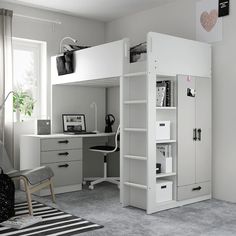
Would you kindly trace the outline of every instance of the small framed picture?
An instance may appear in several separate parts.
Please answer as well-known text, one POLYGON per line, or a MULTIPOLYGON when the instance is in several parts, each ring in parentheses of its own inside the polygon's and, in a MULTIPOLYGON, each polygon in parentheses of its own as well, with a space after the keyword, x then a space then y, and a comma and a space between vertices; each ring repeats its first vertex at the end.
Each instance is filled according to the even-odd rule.
POLYGON ((64 114, 62 115, 63 125, 63 132, 86 132, 86 131, 85 114, 64 114))

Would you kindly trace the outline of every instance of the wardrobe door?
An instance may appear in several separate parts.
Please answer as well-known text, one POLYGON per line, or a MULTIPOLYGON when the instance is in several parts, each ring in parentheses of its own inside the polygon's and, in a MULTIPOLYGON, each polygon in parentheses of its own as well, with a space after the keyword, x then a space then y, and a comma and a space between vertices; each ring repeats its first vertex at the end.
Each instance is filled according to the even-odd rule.
POLYGON ((196 183, 202 182, 211 181, 211 80, 207 78, 197 78, 196 81, 196 126, 197 130, 196 153, 196 183))
POLYGON ((177 164, 178 168, 178 172, 177 176, 178 182, 178 186, 182 186, 196 183, 195 182, 195 145, 196 141, 194 141, 195 117, 195 94, 194 96, 195 88, 195 78, 187 76, 178 76, 177 80, 178 86, 178 102, 177 106, 178 112, 178 160, 177 164))

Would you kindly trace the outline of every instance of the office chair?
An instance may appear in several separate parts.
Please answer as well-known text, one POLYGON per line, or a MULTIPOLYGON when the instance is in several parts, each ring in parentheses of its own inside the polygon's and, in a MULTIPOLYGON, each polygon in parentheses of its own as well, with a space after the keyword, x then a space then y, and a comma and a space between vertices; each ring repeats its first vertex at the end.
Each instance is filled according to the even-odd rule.
POLYGON ((28 204, 29 212, 30 215, 33 215, 33 210, 31 200, 31 194, 40 190, 48 186, 50 187, 51 197, 52 195, 52 201, 55 202, 55 198, 53 190, 52 179, 54 175, 54 174, 50 167, 44 166, 29 170, 24 170, 18 171, 13 168, 11 164, 8 156, 4 146, 2 142, 0 142, 0 167, 3 169, 4 173, 8 174, 10 178, 14 179, 12 180, 18 179, 22 180, 24 182, 24 186, 26 194, 28 204))
POLYGON ((107 158, 108 154, 116 152, 117 152, 121 149, 118 147, 118 143, 120 131, 120 126, 119 126, 116 132, 115 139, 115 146, 111 146, 107 145, 103 146, 94 146, 89 149, 90 151, 103 153, 104 157, 104 175, 103 177, 91 182, 90 181, 89 189, 93 190, 95 185, 102 182, 109 182, 118 185, 118 189, 119 187, 119 183, 120 185, 119 178, 111 177, 107 177, 107 158))

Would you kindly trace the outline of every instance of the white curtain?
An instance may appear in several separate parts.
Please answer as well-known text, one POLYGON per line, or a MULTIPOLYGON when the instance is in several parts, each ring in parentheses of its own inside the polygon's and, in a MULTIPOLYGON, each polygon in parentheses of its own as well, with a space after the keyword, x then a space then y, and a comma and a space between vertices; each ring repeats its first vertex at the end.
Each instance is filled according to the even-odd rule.
MULTIPOLYGON (((12 21, 13 11, 5 9, 0 9, 0 104, 2 104, 5 98, 10 91, 12 91, 12 21)), ((14 166, 13 153, 13 111, 12 106, 13 104, 12 93, 8 98, 3 108, 0 112, 0 140, 5 147, 11 162, 14 166)))

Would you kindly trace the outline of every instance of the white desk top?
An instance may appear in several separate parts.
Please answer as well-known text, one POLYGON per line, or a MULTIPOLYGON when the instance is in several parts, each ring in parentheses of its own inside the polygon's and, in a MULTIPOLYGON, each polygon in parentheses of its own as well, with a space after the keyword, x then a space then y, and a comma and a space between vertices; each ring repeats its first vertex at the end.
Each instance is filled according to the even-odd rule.
POLYGON ((88 138, 105 137, 113 136, 117 133, 112 132, 114 133, 105 133, 89 134, 78 135, 74 134, 68 134, 60 133, 56 134, 42 135, 22 135, 22 137, 26 137, 43 138, 49 138, 47 139, 54 138, 88 138))

